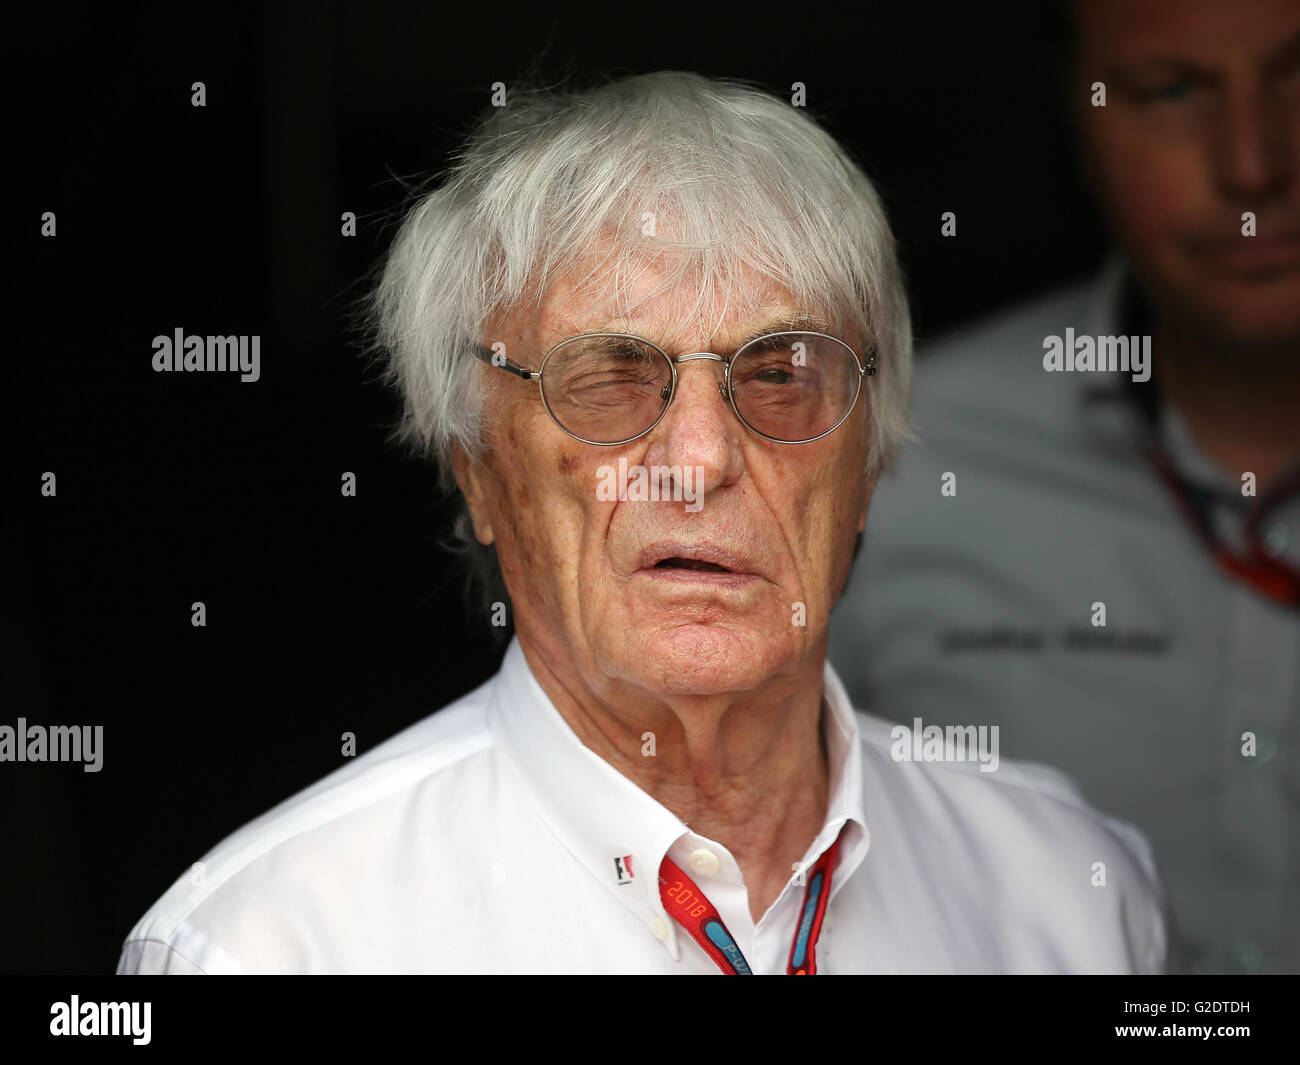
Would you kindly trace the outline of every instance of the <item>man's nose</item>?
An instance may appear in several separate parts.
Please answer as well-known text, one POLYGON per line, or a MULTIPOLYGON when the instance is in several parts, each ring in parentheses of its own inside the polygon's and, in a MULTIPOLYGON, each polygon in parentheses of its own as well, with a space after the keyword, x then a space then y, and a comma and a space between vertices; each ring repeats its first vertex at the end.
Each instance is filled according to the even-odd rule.
POLYGON ((662 420, 651 435, 651 443, 644 461, 648 464, 697 468, 701 471, 696 490, 703 493, 738 480, 744 471, 743 440, 747 430, 737 418, 726 397, 723 362, 712 358, 685 359, 677 364, 677 384, 672 400, 662 420))
POLYGON ((1295 123, 1294 104, 1283 98, 1269 85, 1253 82, 1228 85, 1215 131, 1215 163, 1219 185, 1223 192, 1237 200, 1261 202, 1278 194, 1295 179, 1297 146, 1300 141, 1300 124, 1295 123))

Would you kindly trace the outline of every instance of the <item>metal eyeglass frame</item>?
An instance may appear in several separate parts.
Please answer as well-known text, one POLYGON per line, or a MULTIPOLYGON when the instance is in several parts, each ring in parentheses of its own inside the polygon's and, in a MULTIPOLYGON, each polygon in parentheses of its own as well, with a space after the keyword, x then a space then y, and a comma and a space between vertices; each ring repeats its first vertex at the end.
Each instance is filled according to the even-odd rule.
POLYGON ((693 361, 713 361, 724 363, 724 379, 719 384, 720 393, 740 422, 752 433, 771 442, 783 444, 800 444, 813 442, 827 436, 846 421, 855 408, 862 391, 862 377, 876 374, 876 349, 870 348, 868 363, 864 366, 856 351, 844 341, 831 335, 810 330, 786 330, 759 336, 745 343, 728 358, 711 352, 694 352, 672 357, 656 344, 642 337, 623 333, 594 333, 578 334, 560 341, 549 349, 536 370, 519 365, 508 358, 478 344, 472 345, 473 354, 483 362, 526 380, 537 381, 542 401, 552 422, 567 435, 581 442, 598 446, 620 446, 639 439, 654 430, 666 414, 674 398, 678 381, 677 363, 693 361), (665 388, 667 392, 663 409, 651 425, 635 435, 618 441, 606 442, 586 439, 569 430, 559 421, 546 398, 541 378, 550 357, 558 348, 583 337, 608 337, 632 340, 658 351, 669 364, 673 379, 665 388), (782 440, 763 433, 752 426, 739 411, 731 383, 731 368, 737 358, 749 347, 774 337, 791 335, 816 336, 834 341, 844 346, 852 356, 859 371, 854 396, 839 420, 817 436, 795 441, 782 440))

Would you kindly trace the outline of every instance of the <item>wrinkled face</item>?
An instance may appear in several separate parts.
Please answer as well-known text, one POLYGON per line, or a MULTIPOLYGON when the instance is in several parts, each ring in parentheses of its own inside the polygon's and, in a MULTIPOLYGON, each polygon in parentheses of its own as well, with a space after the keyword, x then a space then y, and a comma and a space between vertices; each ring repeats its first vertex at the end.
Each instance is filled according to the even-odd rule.
POLYGON ((1284 343, 1300 339, 1300 0, 1088 0, 1073 4, 1079 46, 1073 84, 1085 158, 1102 205, 1156 309, 1188 322, 1219 343, 1284 343), (1107 85, 1106 107, 1091 106, 1089 86, 1099 80, 1107 85), (1254 213, 1256 237, 1243 236, 1243 212, 1254 213))
MULTIPOLYGON (((745 429, 719 391, 724 368, 714 361, 680 363, 676 394, 665 416, 647 436, 617 447, 585 444, 563 433, 545 412, 537 384, 482 365, 488 413, 494 424, 482 462, 472 466, 459 454, 456 472, 482 542, 495 541, 515 613, 515 624, 561 676, 576 671, 591 688, 625 684, 649 693, 710 694, 752 690, 815 665, 822 651, 830 608, 847 578, 856 536, 864 527, 871 486, 865 481, 869 377, 848 420, 819 441, 793 445, 770 442, 745 429), (658 500, 636 499, 635 468, 691 468, 691 487, 661 479, 658 500), (629 469, 624 489, 618 484, 621 459, 629 469)), ((673 289, 646 299, 658 280, 653 270, 643 274, 626 315, 568 284, 554 285, 539 306, 522 306, 493 324, 482 339, 486 347, 500 341, 511 360, 536 370, 552 345, 582 332, 623 332, 651 340, 671 356, 707 350, 729 357, 745 337, 800 312, 779 289, 771 289, 761 313, 727 317, 712 336, 687 323, 679 309, 696 295, 673 289)), ((841 337, 862 357, 857 335, 841 337)))

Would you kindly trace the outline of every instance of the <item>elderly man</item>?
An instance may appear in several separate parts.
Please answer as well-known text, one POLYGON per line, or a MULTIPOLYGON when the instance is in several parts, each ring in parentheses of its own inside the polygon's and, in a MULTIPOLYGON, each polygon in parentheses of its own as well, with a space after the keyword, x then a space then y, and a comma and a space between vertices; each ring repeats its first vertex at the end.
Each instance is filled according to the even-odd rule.
POLYGON ((291 799, 220 844, 140 921, 125 942, 119 972, 298 972, 751 973, 1161 971, 1167 963, 1161 896, 1151 857, 1139 834, 1090 810, 1054 772, 998 761, 996 740, 974 722, 936 721, 906 735, 854 710, 825 658, 829 612, 846 582, 876 476, 905 435, 911 331, 889 230, 871 185, 833 140, 801 111, 748 88, 679 73, 630 78, 583 94, 518 94, 477 130, 449 179, 412 209, 391 251, 374 306, 391 376, 406 400, 405 434, 455 478, 479 550, 503 578, 516 631, 499 673, 478 689, 291 799))

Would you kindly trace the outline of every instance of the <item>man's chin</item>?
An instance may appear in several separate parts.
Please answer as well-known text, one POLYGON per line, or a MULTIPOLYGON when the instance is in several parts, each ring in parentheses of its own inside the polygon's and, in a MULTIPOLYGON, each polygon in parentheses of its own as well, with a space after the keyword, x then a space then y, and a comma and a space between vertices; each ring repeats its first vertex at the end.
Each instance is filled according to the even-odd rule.
POLYGON ((761 686, 777 674, 787 671, 798 650, 789 633, 774 634, 713 624, 682 623, 648 634, 643 638, 628 641, 627 658, 615 672, 650 690, 674 695, 713 695, 752 690, 761 686))
POLYGON ((1235 351, 1244 356, 1255 350, 1265 357, 1271 351, 1293 363, 1300 348, 1300 276, 1266 280, 1219 276, 1209 280, 1186 295, 1182 301, 1186 319, 1194 323, 1204 338, 1230 355, 1235 351))

